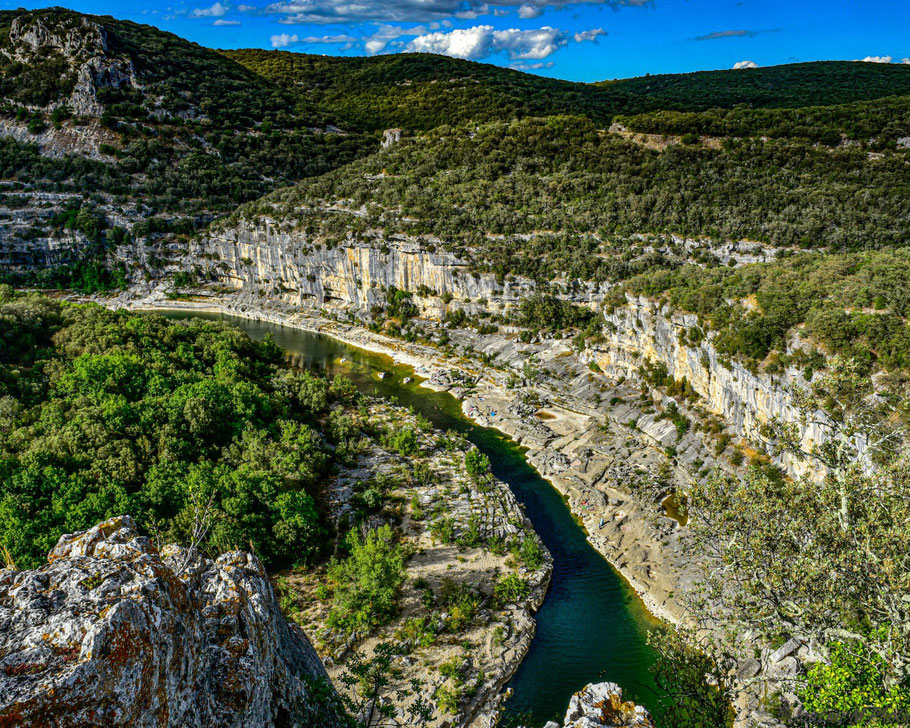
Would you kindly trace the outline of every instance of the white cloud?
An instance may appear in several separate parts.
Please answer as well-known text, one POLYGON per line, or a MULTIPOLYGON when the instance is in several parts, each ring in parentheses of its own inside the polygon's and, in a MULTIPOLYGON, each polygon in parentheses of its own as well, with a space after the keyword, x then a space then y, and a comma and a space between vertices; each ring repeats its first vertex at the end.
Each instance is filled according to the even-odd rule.
POLYGON ((733 69, 745 69, 758 68, 758 64, 753 61, 749 60, 743 60, 734 64, 733 69))
POLYGON ((241 4, 237 6, 237 10, 241 12, 252 12, 258 9, 254 6, 245 4, 241 4))
MULTIPOLYGON (((276 0, 264 8, 265 14, 280 15, 279 22, 287 24, 381 22, 427 22, 449 18, 474 19, 484 15, 501 15, 503 10, 524 9, 523 13, 542 12, 548 8, 562 8, 567 4, 566 0, 276 0)), ((574 4, 598 5, 616 8, 627 6, 643 6, 651 4, 654 0, 575 0, 574 4)), ((531 15, 520 17, 537 17, 531 15)))
POLYGON ((511 63, 509 67, 516 70, 524 71, 528 71, 553 68, 554 64, 554 61, 527 63, 529 62, 516 61, 518 62, 511 63))
POLYGON ((379 40, 370 40, 365 43, 365 49, 370 55, 374 55, 384 50, 387 44, 385 41, 379 40))
POLYGON ((242 22, 235 20, 228 20, 220 18, 213 22, 213 25, 218 27, 233 26, 240 26, 242 22))
POLYGON ((878 63, 882 63, 887 64, 892 62, 893 56, 887 55, 885 56, 867 56, 860 60, 864 62, 878 63))
POLYGON ((220 2, 215 2, 211 7, 194 9, 191 13, 191 17, 221 17, 225 15, 229 8, 220 2))
POLYGON ((454 57, 474 60, 484 58, 498 52, 505 52, 511 60, 539 60, 547 57, 568 43, 567 35, 561 30, 547 26, 538 29, 526 30, 513 29, 495 30, 491 25, 481 25, 466 29, 457 29, 447 33, 441 32, 430 33, 416 37, 407 44, 407 50, 417 52, 437 53, 454 57))
POLYGON ((282 48, 299 42, 299 38, 297 34, 290 35, 286 33, 276 35, 272 35, 270 39, 272 48, 282 48))
POLYGON ((353 44, 360 40, 356 37, 346 34, 341 34, 321 36, 312 36, 300 37, 296 34, 291 35, 283 33, 279 35, 273 35, 270 39, 273 48, 282 48, 292 45, 301 44, 305 45, 312 44, 343 44, 349 48, 353 44))
POLYGON ((906 57, 901 60, 901 64, 908 65, 910 65, 910 57, 906 57))
POLYGON ((588 41, 593 41, 596 45, 598 37, 607 35, 606 31, 600 28, 595 29, 591 29, 574 34, 574 40, 578 43, 588 41))
POLYGON ((542 13, 544 9, 539 6, 522 5, 518 9, 517 13, 520 19, 531 19, 539 17, 542 13))

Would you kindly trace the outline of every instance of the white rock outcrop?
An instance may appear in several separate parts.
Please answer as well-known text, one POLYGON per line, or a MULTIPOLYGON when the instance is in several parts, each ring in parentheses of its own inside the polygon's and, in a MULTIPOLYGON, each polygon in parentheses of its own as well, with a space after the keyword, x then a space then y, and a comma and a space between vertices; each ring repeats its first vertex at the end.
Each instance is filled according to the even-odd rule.
POLYGON ((31 571, 0 570, 0 725, 261 726, 340 726, 324 668, 303 632, 284 620, 265 571, 256 558, 244 552, 229 552, 213 561, 174 546, 159 551, 137 531, 132 519, 125 515, 104 522, 85 532, 62 537, 50 554, 47 565, 31 571))
POLYGON ((612 681, 588 685, 572 696, 562 727, 551 721, 543 728, 655 728, 655 724, 649 713, 641 706, 629 701, 623 702, 621 688, 612 681))

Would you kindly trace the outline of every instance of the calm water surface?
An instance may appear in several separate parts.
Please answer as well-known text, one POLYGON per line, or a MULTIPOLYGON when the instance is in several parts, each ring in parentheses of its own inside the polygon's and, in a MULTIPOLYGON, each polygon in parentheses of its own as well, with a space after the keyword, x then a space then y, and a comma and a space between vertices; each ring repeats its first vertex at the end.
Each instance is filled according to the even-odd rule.
MULTIPOLYGON (((551 588, 536 617, 538 627, 528 655, 509 684, 515 693, 507 705, 510 712, 532 712, 535 724, 563 717, 571 694, 590 682, 609 680, 623 687, 624 697, 645 705, 659 718, 660 699, 648 669, 655 656, 646 643, 646 634, 656 624, 634 592, 616 571, 591 547, 558 492, 525 461, 522 449, 496 430, 479 427, 463 416, 459 402, 449 394, 432 392, 413 382, 406 384, 401 380, 414 374, 412 368, 394 365, 390 358, 352 347, 331 338, 286 327, 216 314, 205 314, 203 318, 223 320, 242 329, 257 340, 271 334, 277 344, 287 351, 293 365, 348 375, 362 392, 390 397, 422 414, 439 429, 453 429, 463 434, 490 458, 494 474, 510 486, 555 560, 551 588), (388 374, 382 381, 375 376, 380 370, 388 374)), ((200 314, 168 311, 167 318, 181 319, 200 314)))

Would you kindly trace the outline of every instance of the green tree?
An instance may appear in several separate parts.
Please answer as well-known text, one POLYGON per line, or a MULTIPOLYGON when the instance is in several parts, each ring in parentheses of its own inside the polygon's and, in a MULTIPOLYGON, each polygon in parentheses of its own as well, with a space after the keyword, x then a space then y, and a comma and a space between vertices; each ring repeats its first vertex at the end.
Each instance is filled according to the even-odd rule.
POLYGON ((333 604, 327 623, 348 633, 369 634, 377 627, 389 620, 395 613, 399 591, 404 579, 404 553, 388 523, 363 535, 352 531, 348 538, 350 554, 346 559, 333 561, 326 574, 333 587, 333 604))

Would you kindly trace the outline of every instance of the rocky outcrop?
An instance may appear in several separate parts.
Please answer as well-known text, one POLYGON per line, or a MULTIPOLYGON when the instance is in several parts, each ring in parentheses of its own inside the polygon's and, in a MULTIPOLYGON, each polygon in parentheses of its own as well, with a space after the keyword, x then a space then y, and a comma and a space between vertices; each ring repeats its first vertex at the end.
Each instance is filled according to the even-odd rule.
POLYGON ((621 688, 614 683, 605 682, 596 684, 589 684, 572 696, 562 727, 551 721, 543 728, 655 728, 655 724, 648 711, 632 702, 623 702, 621 688))
POLYGON ((288 230, 272 222, 252 223, 241 221, 235 226, 192 242, 189 251, 192 265, 207 276, 231 285, 251 299, 264 296, 297 306, 340 308, 368 311, 371 306, 385 302, 384 288, 394 287, 415 293, 415 304, 430 318, 441 318, 448 308, 441 297, 447 294, 462 303, 485 298, 489 305, 509 307, 535 288, 532 282, 520 279, 497 282, 495 276, 474 272, 468 262, 448 252, 405 239, 388 240, 381 245, 350 240, 343 245, 329 248, 298 230, 288 230))
POLYGON ((213 561, 174 546, 159 552, 148 539, 139 535, 131 518, 118 516, 85 532, 62 537, 50 554, 47 565, 32 571, 0 570, 0 725, 261 726, 288 725, 329 727, 341 724, 333 708, 327 705, 326 673, 304 634, 282 616, 262 565, 251 554, 230 552, 213 561))
POLYGON ((46 59, 53 56, 63 56, 75 81, 69 98, 55 100, 54 105, 63 100, 76 116, 101 116, 105 109, 98 99, 98 92, 105 88, 118 89, 128 86, 139 87, 137 75, 131 58, 112 56, 109 51, 106 31, 104 27, 86 18, 74 14, 60 19, 50 16, 29 14, 16 17, 11 23, 9 37, 13 58, 24 63, 34 62, 35 58, 46 59))
MULTIPOLYGON (((813 423, 803 423, 791 393, 795 388, 803 386, 801 373, 792 368, 776 375, 750 370, 741 363, 723 358, 707 338, 694 345, 688 334, 699 326, 696 315, 674 313, 669 307, 642 297, 628 297, 627 304, 604 316, 607 324, 606 342, 595 347, 589 356, 603 372, 616 377, 634 376, 645 362, 664 365, 668 375, 677 380, 686 380, 700 397, 705 408, 723 419, 735 433, 754 442, 762 442, 762 427, 776 420, 794 425, 797 429, 803 450, 808 452, 832 435, 831 429, 821 424, 823 416, 820 412, 813 423)), ((793 475, 817 469, 817 464, 782 453, 776 461, 793 475)))

